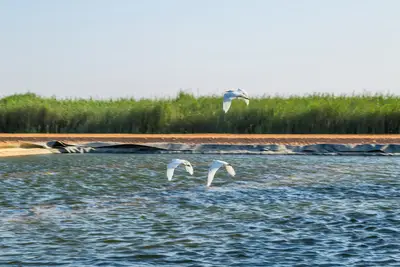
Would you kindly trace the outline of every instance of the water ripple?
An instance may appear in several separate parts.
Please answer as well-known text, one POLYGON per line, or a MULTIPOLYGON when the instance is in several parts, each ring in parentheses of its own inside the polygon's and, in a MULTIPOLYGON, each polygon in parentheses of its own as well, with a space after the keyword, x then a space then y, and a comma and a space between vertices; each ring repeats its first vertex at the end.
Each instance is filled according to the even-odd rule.
POLYGON ((84 155, 47 155, 2 159, 0 163, 0 248, 2 252, 0 264, 43 266, 157 266, 216 266, 311 266, 400 266, 400 178, 399 158, 381 157, 242 156, 184 155, 196 169, 193 176, 178 168, 171 183, 165 177, 166 165, 175 155, 84 155), (208 164, 216 158, 231 162, 238 174, 233 179, 222 169, 217 173, 211 189, 205 187, 208 164))

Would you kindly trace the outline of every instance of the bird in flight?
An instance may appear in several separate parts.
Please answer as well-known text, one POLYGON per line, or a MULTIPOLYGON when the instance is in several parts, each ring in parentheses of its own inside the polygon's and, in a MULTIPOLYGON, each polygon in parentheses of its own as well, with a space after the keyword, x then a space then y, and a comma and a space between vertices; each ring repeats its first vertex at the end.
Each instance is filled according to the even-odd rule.
POLYGON ((187 172, 189 172, 190 175, 193 175, 193 168, 190 162, 186 160, 178 159, 173 159, 167 166, 167 177, 169 181, 171 181, 174 173, 175 168, 176 168, 181 164, 183 164, 184 165, 187 172))
POLYGON ((229 110, 230 106, 231 106, 232 100, 236 99, 240 99, 244 100, 247 105, 249 105, 249 98, 248 94, 245 90, 241 89, 236 89, 238 90, 229 90, 225 91, 225 93, 223 97, 223 109, 225 113, 229 110))
POLYGON ((207 186, 208 188, 211 184, 214 178, 215 174, 218 170, 220 167, 225 166, 225 167, 227 171, 232 177, 236 175, 235 171, 232 166, 228 163, 224 161, 218 160, 214 160, 210 166, 209 168, 208 175, 207 186))

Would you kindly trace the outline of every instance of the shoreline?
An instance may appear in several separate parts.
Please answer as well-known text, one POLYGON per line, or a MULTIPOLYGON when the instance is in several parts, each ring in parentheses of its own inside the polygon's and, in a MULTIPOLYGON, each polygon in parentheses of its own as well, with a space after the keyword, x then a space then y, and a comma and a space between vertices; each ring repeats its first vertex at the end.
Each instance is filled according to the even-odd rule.
MULTIPOLYGON (((26 144, 44 143, 52 141, 57 141, 75 145, 94 142, 146 145, 167 144, 180 144, 183 146, 206 146, 211 144, 224 146, 228 145, 235 146, 257 145, 258 146, 282 146, 291 147, 295 146, 300 147, 324 145, 339 146, 364 145, 393 145, 400 144, 400 135, 365 135, 311 134, 0 134, 0 157, 23 156, 44 154, 61 153, 57 150, 26 144)), ((226 148, 222 148, 220 153, 225 153, 226 148)))
POLYGON ((11 157, 23 156, 38 155, 52 154, 57 152, 55 152, 47 149, 35 148, 21 148, 17 147, 13 148, 1 148, 0 146, 0 158, 11 157))
POLYGON ((36 142, 59 141, 73 143, 98 142, 142 143, 155 143, 159 142, 176 143, 201 144, 208 144, 212 143, 219 144, 268 144, 291 145, 306 145, 323 143, 342 144, 400 144, 400 134, 377 135, 335 134, 0 134, 0 147, 5 144, 14 146, 24 142, 36 142))

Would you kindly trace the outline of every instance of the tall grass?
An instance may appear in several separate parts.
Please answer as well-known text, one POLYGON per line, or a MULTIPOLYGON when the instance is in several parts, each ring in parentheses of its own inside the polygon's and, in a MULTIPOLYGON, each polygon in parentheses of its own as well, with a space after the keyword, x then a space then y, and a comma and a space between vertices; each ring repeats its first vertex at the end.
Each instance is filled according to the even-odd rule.
POLYGON ((305 133, 371 134, 400 133, 400 97, 387 95, 371 95, 337 96, 322 94, 317 94, 306 96, 252 98, 249 107, 245 105, 244 101, 238 100, 233 101, 230 111, 226 114, 222 111, 222 97, 194 97, 193 95, 180 92, 176 98, 172 99, 141 100, 129 99, 108 100, 43 98, 32 93, 11 95, 0 99, 0 132, 11 133, 305 133))

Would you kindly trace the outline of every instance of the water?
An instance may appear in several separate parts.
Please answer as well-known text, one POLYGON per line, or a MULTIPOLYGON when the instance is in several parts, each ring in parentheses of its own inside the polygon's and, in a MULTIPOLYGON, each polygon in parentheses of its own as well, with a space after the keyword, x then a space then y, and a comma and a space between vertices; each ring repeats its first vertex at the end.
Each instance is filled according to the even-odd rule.
POLYGON ((62 154, 0 159, 0 265, 33 266, 261 266, 400 266, 400 157, 262 156, 180 155, 193 163, 195 173, 190 177, 181 165, 170 183, 165 176, 166 164, 177 155, 138 155, 96 154, 70 155, 62 154), (212 159, 226 160, 234 166, 238 176, 231 179, 223 168, 218 171, 210 189, 205 188, 207 168, 212 159))

